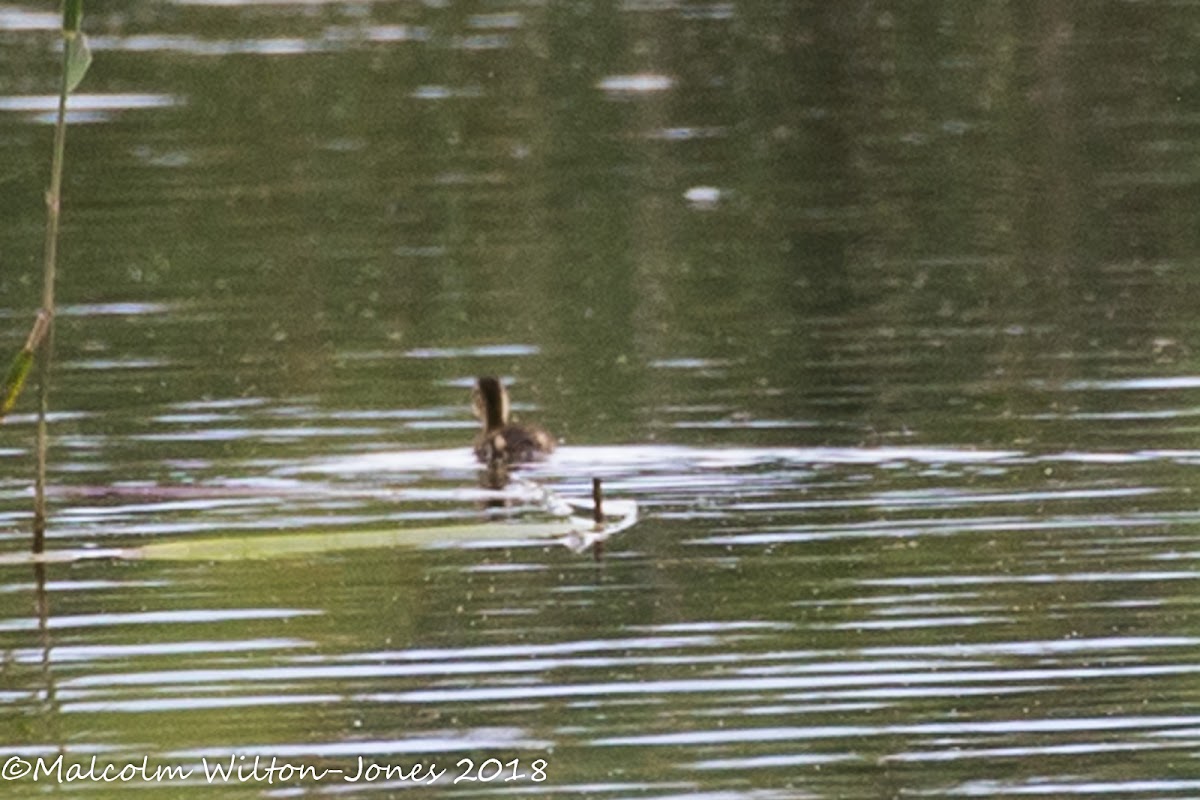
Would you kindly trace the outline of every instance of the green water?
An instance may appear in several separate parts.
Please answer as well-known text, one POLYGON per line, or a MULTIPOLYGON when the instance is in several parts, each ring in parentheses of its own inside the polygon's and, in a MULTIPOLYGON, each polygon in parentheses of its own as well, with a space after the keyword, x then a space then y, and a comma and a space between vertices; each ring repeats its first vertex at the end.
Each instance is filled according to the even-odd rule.
MULTIPOLYGON (((29 545, 33 394, 0 427, 0 737, 1 796, 88 791, 88 796, 461 796, 815 798, 1064 796, 1118 798, 1185 797, 1199 792, 1197 467, 1200 148, 1194 10, 1179 3, 437 2, 191 2, 90 3, 85 23, 96 61, 70 107, 51 425, 51 551, 68 553, 236 538, 473 526, 495 531, 467 545, 451 534, 426 546, 351 548, 249 561, 78 558, 36 569, 19 558, 29 545), (608 541, 602 559, 511 532, 549 516, 526 495, 489 507, 471 451, 470 387, 481 373, 505 376, 519 417, 545 425, 562 443, 526 480, 582 504, 599 476, 611 501, 637 501, 640 520, 608 541), (62 778, 16 774, 62 754, 62 778), (191 770, 190 777, 141 779, 142 766, 191 770)), ((19 349, 37 308, 56 60, 53 13, 0 3, 0 352, 19 349)))

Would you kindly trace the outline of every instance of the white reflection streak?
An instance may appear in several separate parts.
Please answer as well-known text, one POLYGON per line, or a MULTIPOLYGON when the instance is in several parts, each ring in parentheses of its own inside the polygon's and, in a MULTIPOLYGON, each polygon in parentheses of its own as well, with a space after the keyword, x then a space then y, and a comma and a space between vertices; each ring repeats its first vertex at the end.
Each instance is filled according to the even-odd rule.
POLYGON ((879 760, 886 762, 918 763, 927 762, 939 762, 989 758, 1020 758, 1043 755, 1084 755, 1108 752, 1122 752, 1148 750, 1159 750, 1172 745, 1161 743, 1136 743, 1132 742, 1107 744, 1094 742, 1068 744, 994 748, 964 749, 960 744, 951 750, 902 753, 884 756, 879 760))
MULTIPOLYGON (((322 611, 306 609, 197 609, 198 610, 117 613, 51 616, 48 621, 48 627, 54 630, 91 627, 105 627, 130 624, 154 624, 207 623, 238 620, 288 619, 293 617, 322 614, 322 611)), ((37 628, 38 620, 31 618, 0 620, 0 631, 31 630, 37 628)))
POLYGON ((888 681, 905 685, 928 685, 966 683, 994 683, 1072 681, 1089 678, 1137 677, 1200 674, 1200 665, 1137 666, 1136 667, 960 671, 952 672, 814 676, 795 678, 723 678, 541 686, 494 686, 420 690, 390 694, 373 694, 362 698, 378 701, 432 703, 526 700, 558 698, 661 695, 687 693, 723 693, 735 691, 791 691, 864 686, 877 687, 888 681))
MULTIPOLYGON (((183 104, 182 100, 174 95, 160 94, 94 94, 82 93, 70 95, 70 109, 74 111, 115 111, 139 109, 169 107, 183 104)), ((0 111, 7 111, 28 113, 33 112, 47 112, 56 110, 58 105, 58 95, 30 95, 26 96, 0 96, 0 111)))
POLYGON ((685 745, 824 739, 856 737, 899 736, 942 736, 996 734, 1061 733, 1132 731, 1156 732, 1160 729, 1194 725, 1200 717, 1159 717, 1130 718, 1101 717, 1054 719, 1016 719, 1012 720, 869 726, 864 725, 754 728, 727 730, 693 731, 679 733, 633 736, 606 737, 591 740, 590 744, 597 746, 685 745))

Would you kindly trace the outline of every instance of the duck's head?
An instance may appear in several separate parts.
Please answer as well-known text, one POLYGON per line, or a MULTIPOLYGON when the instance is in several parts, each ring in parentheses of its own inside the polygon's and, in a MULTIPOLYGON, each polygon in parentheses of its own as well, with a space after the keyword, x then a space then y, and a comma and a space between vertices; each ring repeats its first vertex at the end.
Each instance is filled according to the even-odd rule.
POLYGON ((496 377, 486 376, 478 378, 476 386, 473 392, 473 404, 475 416, 483 422, 485 430, 492 430, 504 427, 509 421, 509 401, 507 393, 500 380, 496 377))

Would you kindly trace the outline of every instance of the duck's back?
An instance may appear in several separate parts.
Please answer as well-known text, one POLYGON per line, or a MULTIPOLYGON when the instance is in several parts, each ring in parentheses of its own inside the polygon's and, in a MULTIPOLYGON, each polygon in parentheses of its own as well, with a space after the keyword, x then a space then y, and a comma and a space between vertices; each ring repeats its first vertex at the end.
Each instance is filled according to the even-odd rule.
POLYGON ((536 427, 511 424, 487 432, 479 437, 475 446, 475 453, 478 459, 486 463, 501 462, 510 464, 525 463, 542 459, 554 450, 555 444, 553 438, 545 431, 536 427))

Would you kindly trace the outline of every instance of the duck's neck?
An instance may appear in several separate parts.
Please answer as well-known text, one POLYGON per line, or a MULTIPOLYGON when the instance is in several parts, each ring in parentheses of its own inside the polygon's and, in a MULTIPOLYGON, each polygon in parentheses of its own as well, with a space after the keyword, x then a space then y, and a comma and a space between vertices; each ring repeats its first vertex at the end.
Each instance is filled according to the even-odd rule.
POLYGON ((508 423, 509 415, 509 403, 506 391, 498 381, 488 381, 480 385, 483 398, 484 412, 484 424, 487 431, 495 430, 503 427, 508 423))

